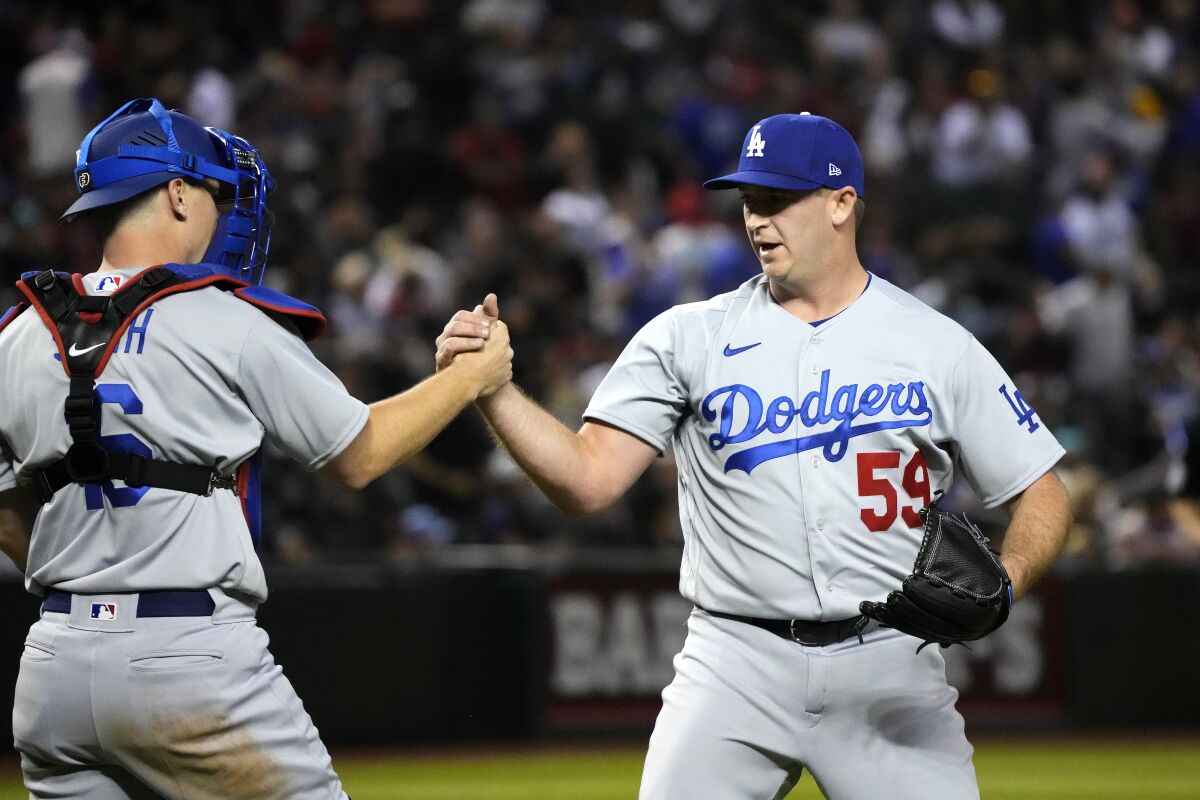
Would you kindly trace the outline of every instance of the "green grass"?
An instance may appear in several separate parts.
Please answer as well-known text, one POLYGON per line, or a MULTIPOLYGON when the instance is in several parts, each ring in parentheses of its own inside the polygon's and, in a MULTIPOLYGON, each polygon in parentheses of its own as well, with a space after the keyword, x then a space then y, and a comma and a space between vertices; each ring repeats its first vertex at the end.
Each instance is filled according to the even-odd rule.
MULTIPOLYGON (((502 755, 429 755, 389 758, 341 757, 334 760, 349 792, 358 800, 630 800, 636 797, 642 759, 641 750, 601 751, 591 754, 574 750, 557 753, 549 751, 502 755)), ((1200 800, 1200 743, 1148 742, 1109 743, 986 743, 977 747, 976 764, 983 800, 1200 800)), ((26 796, 9 768, 0 778, 0 800, 23 800, 26 796)), ((818 800, 822 796, 807 776, 787 800, 818 800)))
POLYGON ((976 767, 983 798, 1023 800, 1176 800, 1200 798, 1200 743, 1156 743, 1151 740, 1145 743, 1087 744, 990 745, 976 748, 976 767))

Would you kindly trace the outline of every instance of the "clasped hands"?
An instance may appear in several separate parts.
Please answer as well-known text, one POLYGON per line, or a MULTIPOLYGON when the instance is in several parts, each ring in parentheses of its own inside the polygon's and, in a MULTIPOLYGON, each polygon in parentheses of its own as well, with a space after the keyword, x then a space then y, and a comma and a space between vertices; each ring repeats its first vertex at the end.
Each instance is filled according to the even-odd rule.
POLYGON ((436 340, 435 364, 438 373, 451 366, 461 364, 476 379, 479 390, 477 398, 487 397, 509 382, 513 377, 512 365, 513 351, 511 347, 507 325, 499 319, 498 299, 494 293, 489 293, 473 311, 461 310, 455 313, 436 340))

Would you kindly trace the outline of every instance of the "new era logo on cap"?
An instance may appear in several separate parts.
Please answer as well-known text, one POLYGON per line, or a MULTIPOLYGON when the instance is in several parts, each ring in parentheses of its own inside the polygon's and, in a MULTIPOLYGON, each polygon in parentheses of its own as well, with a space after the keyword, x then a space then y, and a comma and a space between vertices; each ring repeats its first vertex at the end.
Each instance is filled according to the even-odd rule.
POLYGON ((706 182, 703 186, 710 189, 726 189, 746 185, 788 190, 805 191, 820 188, 840 189, 846 186, 852 186, 860 197, 864 197, 864 171, 861 153, 849 132, 836 122, 818 115, 804 113, 777 115, 760 120, 747 133, 740 152, 737 171, 706 182))
POLYGON ((114 603, 102 603, 99 602, 91 604, 90 615, 91 619, 108 621, 116 619, 117 605, 114 603))

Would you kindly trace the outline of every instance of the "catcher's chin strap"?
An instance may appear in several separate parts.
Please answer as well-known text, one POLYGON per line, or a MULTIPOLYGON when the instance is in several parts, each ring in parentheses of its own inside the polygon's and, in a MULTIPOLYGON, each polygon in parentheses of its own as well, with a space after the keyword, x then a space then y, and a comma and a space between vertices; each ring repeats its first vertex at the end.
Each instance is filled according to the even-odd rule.
POLYGON ((112 296, 88 296, 76 291, 69 278, 48 270, 21 281, 26 295, 39 310, 44 321, 57 328, 60 353, 70 378, 69 392, 65 402, 65 417, 73 442, 64 457, 34 475, 34 482, 43 502, 49 502, 57 491, 70 483, 87 483, 118 478, 131 487, 156 487, 208 496, 216 488, 236 489, 235 477, 221 475, 212 467, 171 462, 104 448, 99 437, 99 409, 95 392, 95 377, 107 361, 113 342, 123 330, 125 321, 145 302, 184 281, 169 269, 159 267, 147 270, 112 296))

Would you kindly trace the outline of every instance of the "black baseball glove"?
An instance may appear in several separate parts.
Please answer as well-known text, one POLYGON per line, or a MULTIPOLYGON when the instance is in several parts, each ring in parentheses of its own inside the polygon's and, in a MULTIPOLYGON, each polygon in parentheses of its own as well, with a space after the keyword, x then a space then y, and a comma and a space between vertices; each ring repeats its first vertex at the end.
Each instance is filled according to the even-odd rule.
POLYGON ((988 545, 989 541, 965 515, 945 512, 937 507, 941 494, 940 490, 929 506, 920 512, 924 525, 924 537, 911 574, 905 578, 900 591, 892 591, 884 603, 865 601, 859 605, 864 617, 861 626, 871 619, 923 640, 916 652, 933 642, 944 647, 982 638, 1007 620, 1012 602, 1012 583, 997 554, 988 545))

